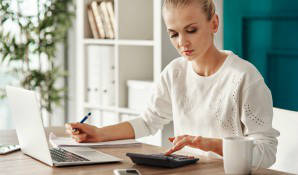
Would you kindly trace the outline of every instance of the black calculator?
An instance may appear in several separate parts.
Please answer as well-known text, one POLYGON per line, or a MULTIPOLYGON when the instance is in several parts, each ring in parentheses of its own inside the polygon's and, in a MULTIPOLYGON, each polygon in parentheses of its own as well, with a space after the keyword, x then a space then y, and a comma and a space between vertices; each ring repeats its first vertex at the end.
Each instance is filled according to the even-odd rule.
POLYGON ((174 168, 184 166, 190 164, 196 163, 199 159, 200 158, 188 157, 190 156, 179 155, 173 154, 166 156, 163 154, 148 154, 130 153, 125 154, 131 159, 134 163, 144 165, 156 166, 170 168, 174 168))

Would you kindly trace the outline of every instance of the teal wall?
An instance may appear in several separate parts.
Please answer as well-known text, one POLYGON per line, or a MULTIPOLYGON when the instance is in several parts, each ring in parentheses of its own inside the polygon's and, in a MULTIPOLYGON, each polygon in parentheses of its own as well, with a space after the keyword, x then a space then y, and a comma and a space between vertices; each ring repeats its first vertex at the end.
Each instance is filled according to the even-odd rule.
POLYGON ((224 49, 231 50, 243 58, 254 64, 263 76, 272 93, 274 106, 291 110, 298 110, 298 0, 224 0, 224 49))

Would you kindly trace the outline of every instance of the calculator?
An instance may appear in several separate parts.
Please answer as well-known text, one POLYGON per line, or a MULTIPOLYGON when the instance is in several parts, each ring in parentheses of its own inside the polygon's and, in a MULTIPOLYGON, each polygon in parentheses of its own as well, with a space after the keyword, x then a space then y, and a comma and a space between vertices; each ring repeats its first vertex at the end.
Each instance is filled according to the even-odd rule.
POLYGON ((20 146, 18 145, 8 144, 4 145, 0 144, 0 154, 5 154, 15 151, 20 150, 20 146))
POLYGON ((182 155, 173 154, 166 156, 163 154, 148 154, 130 153, 125 154, 136 164, 146 165, 153 166, 163 167, 170 168, 174 168, 184 166, 190 164, 196 163, 199 159, 200 158, 196 158, 182 155))

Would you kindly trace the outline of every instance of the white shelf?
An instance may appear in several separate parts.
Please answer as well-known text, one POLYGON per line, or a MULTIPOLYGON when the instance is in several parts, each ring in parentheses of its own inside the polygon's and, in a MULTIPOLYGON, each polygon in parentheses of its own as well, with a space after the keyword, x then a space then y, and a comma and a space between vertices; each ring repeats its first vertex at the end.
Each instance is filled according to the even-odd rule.
MULTIPOLYGON (((159 76, 164 67, 173 59, 178 56, 176 50, 172 47, 162 20, 161 10, 162 4, 162 0, 114 0, 114 5, 116 24, 115 39, 93 39, 86 12, 87 4, 93 0, 76 0, 77 7, 76 20, 77 29, 76 72, 76 116, 82 116, 88 108, 101 111, 108 111, 113 112, 120 117, 121 113, 130 114, 139 114, 139 112, 127 108, 128 104, 128 93, 127 80, 148 80, 156 82, 159 78, 159 76), (101 106, 101 104, 92 105, 87 103, 88 99, 88 88, 91 79, 88 74, 91 72, 98 72, 103 69, 99 66, 97 71, 92 71, 88 68, 91 66, 88 62, 90 55, 100 59, 106 59, 114 65, 113 78, 115 85, 113 89, 114 94, 112 95, 113 101, 112 107, 101 106), (103 48, 111 45, 110 51, 113 58, 109 57, 104 53, 101 54, 103 48), (93 51, 89 50, 93 46, 93 51)), ((103 78, 104 74, 92 76, 92 83, 95 76, 103 78)), ((100 87, 96 89, 102 90, 100 87)))
POLYGON ((119 40, 115 43, 118 43, 120 45, 128 45, 143 46, 154 46, 154 41, 152 40, 119 40))
POLYGON ((115 44, 115 40, 107 39, 84 39, 84 44, 89 45, 97 45, 95 44, 104 45, 113 45, 115 44))
POLYGON ((115 45, 132 46, 154 46, 154 41, 152 40, 119 40, 101 39, 84 39, 84 44, 89 45, 115 45))
POLYGON ((117 113, 130 115, 134 115, 136 116, 141 114, 141 111, 139 111, 127 108, 114 107, 110 106, 103 106, 95 104, 86 103, 84 104, 85 108, 91 109, 95 109, 101 111, 117 112, 117 113))

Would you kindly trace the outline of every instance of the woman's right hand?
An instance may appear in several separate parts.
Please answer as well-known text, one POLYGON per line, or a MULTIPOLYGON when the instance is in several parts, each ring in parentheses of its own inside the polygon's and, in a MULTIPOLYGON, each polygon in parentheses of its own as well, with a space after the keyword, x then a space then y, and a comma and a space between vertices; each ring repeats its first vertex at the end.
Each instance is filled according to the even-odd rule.
POLYGON ((83 142, 99 142, 104 141, 104 137, 102 133, 99 130, 101 129, 91 125, 80 123, 67 123, 66 125, 65 123, 66 131, 67 133, 71 135, 71 136, 75 141, 80 143, 83 142))

